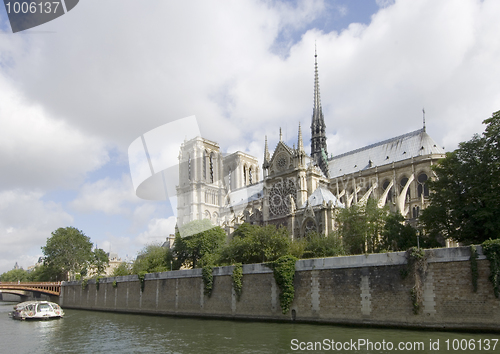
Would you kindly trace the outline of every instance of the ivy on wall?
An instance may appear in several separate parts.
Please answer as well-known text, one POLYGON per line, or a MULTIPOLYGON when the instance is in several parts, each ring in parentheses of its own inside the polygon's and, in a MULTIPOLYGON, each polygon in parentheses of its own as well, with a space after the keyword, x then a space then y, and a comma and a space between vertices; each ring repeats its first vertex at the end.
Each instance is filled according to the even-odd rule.
POLYGON ((104 278, 102 277, 97 277, 95 281, 96 281, 96 290, 99 290, 100 284, 100 279, 104 278))
POLYGON ((410 276, 413 281, 413 285, 410 291, 410 297, 412 302, 413 308, 413 314, 418 315, 422 306, 423 298, 423 285, 425 278, 425 273, 427 269, 427 261, 424 251, 415 247, 410 247, 406 252, 407 266, 402 270, 401 274, 403 279, 404 279, 410 276))
POLYGON ((86 289, 88 284, 88 280, 87 279, 83 279, 81 285, 82 285, 82 289, 84 290, 86 289))
POLYGON ((242 264, 238 263, 234 265, 232 275, 232 280, 233 288, 236 294, 237 298, 238 302, 239 301, 241 296, 242 290, 242 277, 243 279, 242 264))
POLYGON ((283 315, 289 312, 290 306, 294 299, 294 295, 295 291, 294 286, 295 264, 298 258, 290 255, 286 255, 279 258, 273 262, 269 264, 273 270, 274 278, 280 290, 279 297, 283 315))
POLYGON ((144 290, 145 284, 145 275, 148 273, 144 271, 138 273, 138 277, 140 282, 141 292, 145 291, 144 290))
POLYGON ((117 282, 115 279, 112 284, 113 288, 117 288, 117 282))
POLYGON ((477 292, 478 269, 477 261, 478 255, 475 245, 471 245, 470 248, 470 264, 471 268, 472 280, 473 292, 477 292))
POLYGON ((489 278, 493 285, 494 293, 496 298, 499 298, 500 292, 500 283, 499 285, 500 277, 500 239, 493 240, 488 240, 482 243, 483 251, 490 263, 490 276, 489 278))
POLYGON ((210 297, 212 293, 213 287, 213 267, 210 265, 205 265, 202 269, 202 276, 204 284, 204 294, 209 296, 210 297))

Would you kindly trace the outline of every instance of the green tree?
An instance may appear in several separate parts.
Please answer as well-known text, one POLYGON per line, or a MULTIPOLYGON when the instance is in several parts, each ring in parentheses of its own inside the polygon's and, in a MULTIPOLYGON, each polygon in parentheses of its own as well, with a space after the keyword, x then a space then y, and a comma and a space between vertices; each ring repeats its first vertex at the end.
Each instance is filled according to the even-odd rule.
POLYGON ((404 225, 405 218, 399 213, 388 215, 382 232, 380 246, 381 249, 391 251, 402 251, 417 246, 417 230, 408 224, 404 225))
POLYGON ((45 257, 44 261, 44 265, 50 268, 54 271, 55 277, 51 280, 66 280, 70 272, 80 273, 84 269, 88 267, 92 260, 92 244, 89 237, 79 230, 73 227, 67 227, 65 228, 60 228, 53 232, 51 237, 47 238, 46 246, 42 247, 42 251, 45 257))
POLYGON ((129 275, 131 274, 131 270, 129 265, 125 262, 121 262, 113 271, 113 274, 112 274, 114 277, 119 276, 124 276, 129 275))
POLYGON ((243 223, 235 231, 231 240, 228 245, 222 249, 219 262, 223 264, 243 263, 243 264, 267 262, 275 260, 289 253, 291 243, 289 234, 287 229, 282 227, 277 228, 274 225, 260 226, 243 223))
POLYGON ((322 235, 314 232, 308 234, 306 242, 305 250, 303 256, 305 258, 312 258, 331 257, 335 256, 344 255, 345 251, 343 246, 342 241, 338 235, 334 231, 327 236, 322 235))
POLYGON ((434 168, 437 178, 429 183, 432 192, 430 196, 430 205, 424 210, 420 219, 427 234, 436 240, 440 237, 453 239, 464 244, 481 243, 488 239, 500 238, 500 110, 482 123, 487 125, 486 129, 482 136, 476 135, 469 141, 460 143, 459 148, 448 154, 434 168))
POLYGON ((21 268, 19 269, 13 269, 0 275, 0 281, 5 282, 16 282, 21 281, 19 282, 24 282, 28 281, 28 272, 21 268))
POLYGON ((169 257, 170 251, 169 249, 158 244, 150 244, 152 245, 147 245, 144 249, 140 251, 137 257, 132 266, 131 270, 132 274, 147 273, 163 272, 168 270, 170 267, 169 257))
POLYGON ((108 266, 109 266, 109 256, 104 250, 96 248, 97 249, 94 249, 91 262, 91 266, 96 276, 99 276, 103 274, 108 266))
POLYGON ((217 261, 219 251, 226 241, 226 234, 224 230, 218 226, 213 228, 209 220, 202 220, 200 221, 193 221, 184 226, 184 232, 191 236, 183 237, 177 232, 174 244, 173 251, 176 258, 175 260, 174 269, 178 269, 182 266, 193 268, 201 267, 213 264, 217 261), (190 230, 188 233, 185 230, 190 230))
POLYGON ((36 266, 33 270, 29 272, 28 277, 28 281, 33 282, 43 282, 52 280, 57 278, 58 272, 54 269, 43 264, 36 266))

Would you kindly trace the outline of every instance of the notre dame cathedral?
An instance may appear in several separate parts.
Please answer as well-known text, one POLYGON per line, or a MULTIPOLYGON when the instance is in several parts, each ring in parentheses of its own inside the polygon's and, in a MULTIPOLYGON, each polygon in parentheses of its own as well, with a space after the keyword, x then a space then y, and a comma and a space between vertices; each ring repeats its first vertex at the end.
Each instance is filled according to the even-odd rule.
POLYGON ((446 154, 426 132, 425 126, 421 129, 336 156, 328 157, 325 123, 320 98, 317 58, 315 53, 314 102, 311 123, 311 154, 307 154, 304 148, 300 123, 298 129, 297 144, 290 147, 282 139, 281 129, 279 141, 271 154, 266 139, 262 166, 255 157, 239 151, 229 154, 222 154, 218 143, 199 137, 181 144, 179 159, 179 184, 177 188, 177 221, 178 227, 193 220, 209 219, 213 225, 221 226, 230 234, 236 227, 244 222, 262 225, 273 224, 287 226, 293 238, 299 238, 311 231, 327 234, 335 228, 335 214, 337 209, 366 203, 369 197, 377 199, 379 208, 389 204, 391 211, 401 213, 411 224, 416 221, 420 212, 427 205, 429 193, 426 181, 434 176, 430 167, 446 154))

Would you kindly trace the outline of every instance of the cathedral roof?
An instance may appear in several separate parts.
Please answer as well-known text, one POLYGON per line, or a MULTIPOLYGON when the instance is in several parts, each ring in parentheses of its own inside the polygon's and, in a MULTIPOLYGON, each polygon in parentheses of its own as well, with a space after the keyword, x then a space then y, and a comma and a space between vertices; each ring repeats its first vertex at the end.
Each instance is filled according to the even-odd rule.
POLYGON ((229 193, 229 200, 228 207, 233 207, 247 204, 255 200, 261 199, 263 196, 263 182, 259 182, 245 187, 234 190, 229 193))
POLYGON ((435 154, 445 154, 444 148, 440 147, 426 132, 424 128, 396 137, 339 155, 329 159, 329 169, 331 177, 337 177, 368 169, 377 166, 387 165, 387 164, 404 160, 414 157, 435 154))
POLYGON ((322 187, 318 187, 310 196, 307 200, 307 202, 303 204, 302 208, 309 206, 319 206, 324 204, 328 204, 331 200, 335 207, 345 207, 327 188, 322 187))

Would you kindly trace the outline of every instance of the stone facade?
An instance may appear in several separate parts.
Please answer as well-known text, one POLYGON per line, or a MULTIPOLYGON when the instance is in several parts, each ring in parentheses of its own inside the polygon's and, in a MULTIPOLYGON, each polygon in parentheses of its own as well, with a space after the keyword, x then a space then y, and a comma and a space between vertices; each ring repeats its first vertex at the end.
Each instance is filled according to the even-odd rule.
POLYGON ((259 163, 256 158, 242 152, 236 152, 224 157, 217 143, 199 137, 183 143, 180 150, 179 184, 177 192, 178 227, 192 220, 210 219, 213 224, 224 227, 229 234, 243 222, 262 225, 273 224, 288 227, 293 238, 299 238, 311 231, 327 234, 335 228, 335 214, 337 209, 355 204, 362 205, 370 198, 375 198, 381 208, 388 204, 392 212, 399 212, 411 223, 416 223, 420 212, 426 207, 429 191, 426 182, 434 176, 431 167, 446 154, 426 132, 425 125, 422 129, 340 155, 328 157, 326 135, 326 127, 321 105, 317 61, 315 59, 314 104, 311 125, 311 155, 305 152, 300 124, 298 129, 297 146, 290 147, 282 139, 281 129, 279 140, 273 152, 269 151, 266 137, 261 180, 259 163))
POLYGON ((94 310, 237 319, 271 320, 363 325, 499 331, 500 308, 489 279, 489 263, 478 246, 478 292, 473 292, 469 247, 426 250, 427 269, 423 277, 423 297, 420 311, 414 315, 410 290, 414 285, 410 277, 402 279, 401 272, 406 265, 405 252, 303 260, 297 261, 294 284, 295 298, 288 313, 282 314, 279 299, 279 290, 271 269, 261 264, 243 265, 242 293, 239 302, 232 287, 232 267, 213 268, 214 284, 211 297, 204 295, 201 269, 187 270, 147 274, 142 292, 137 276, 132 276, 101 279, 98 290, 94 280, 90 280, 86 289, 82 289, 81 282, 67 282, 63 284, 59 302, 63 307, 94 310))

